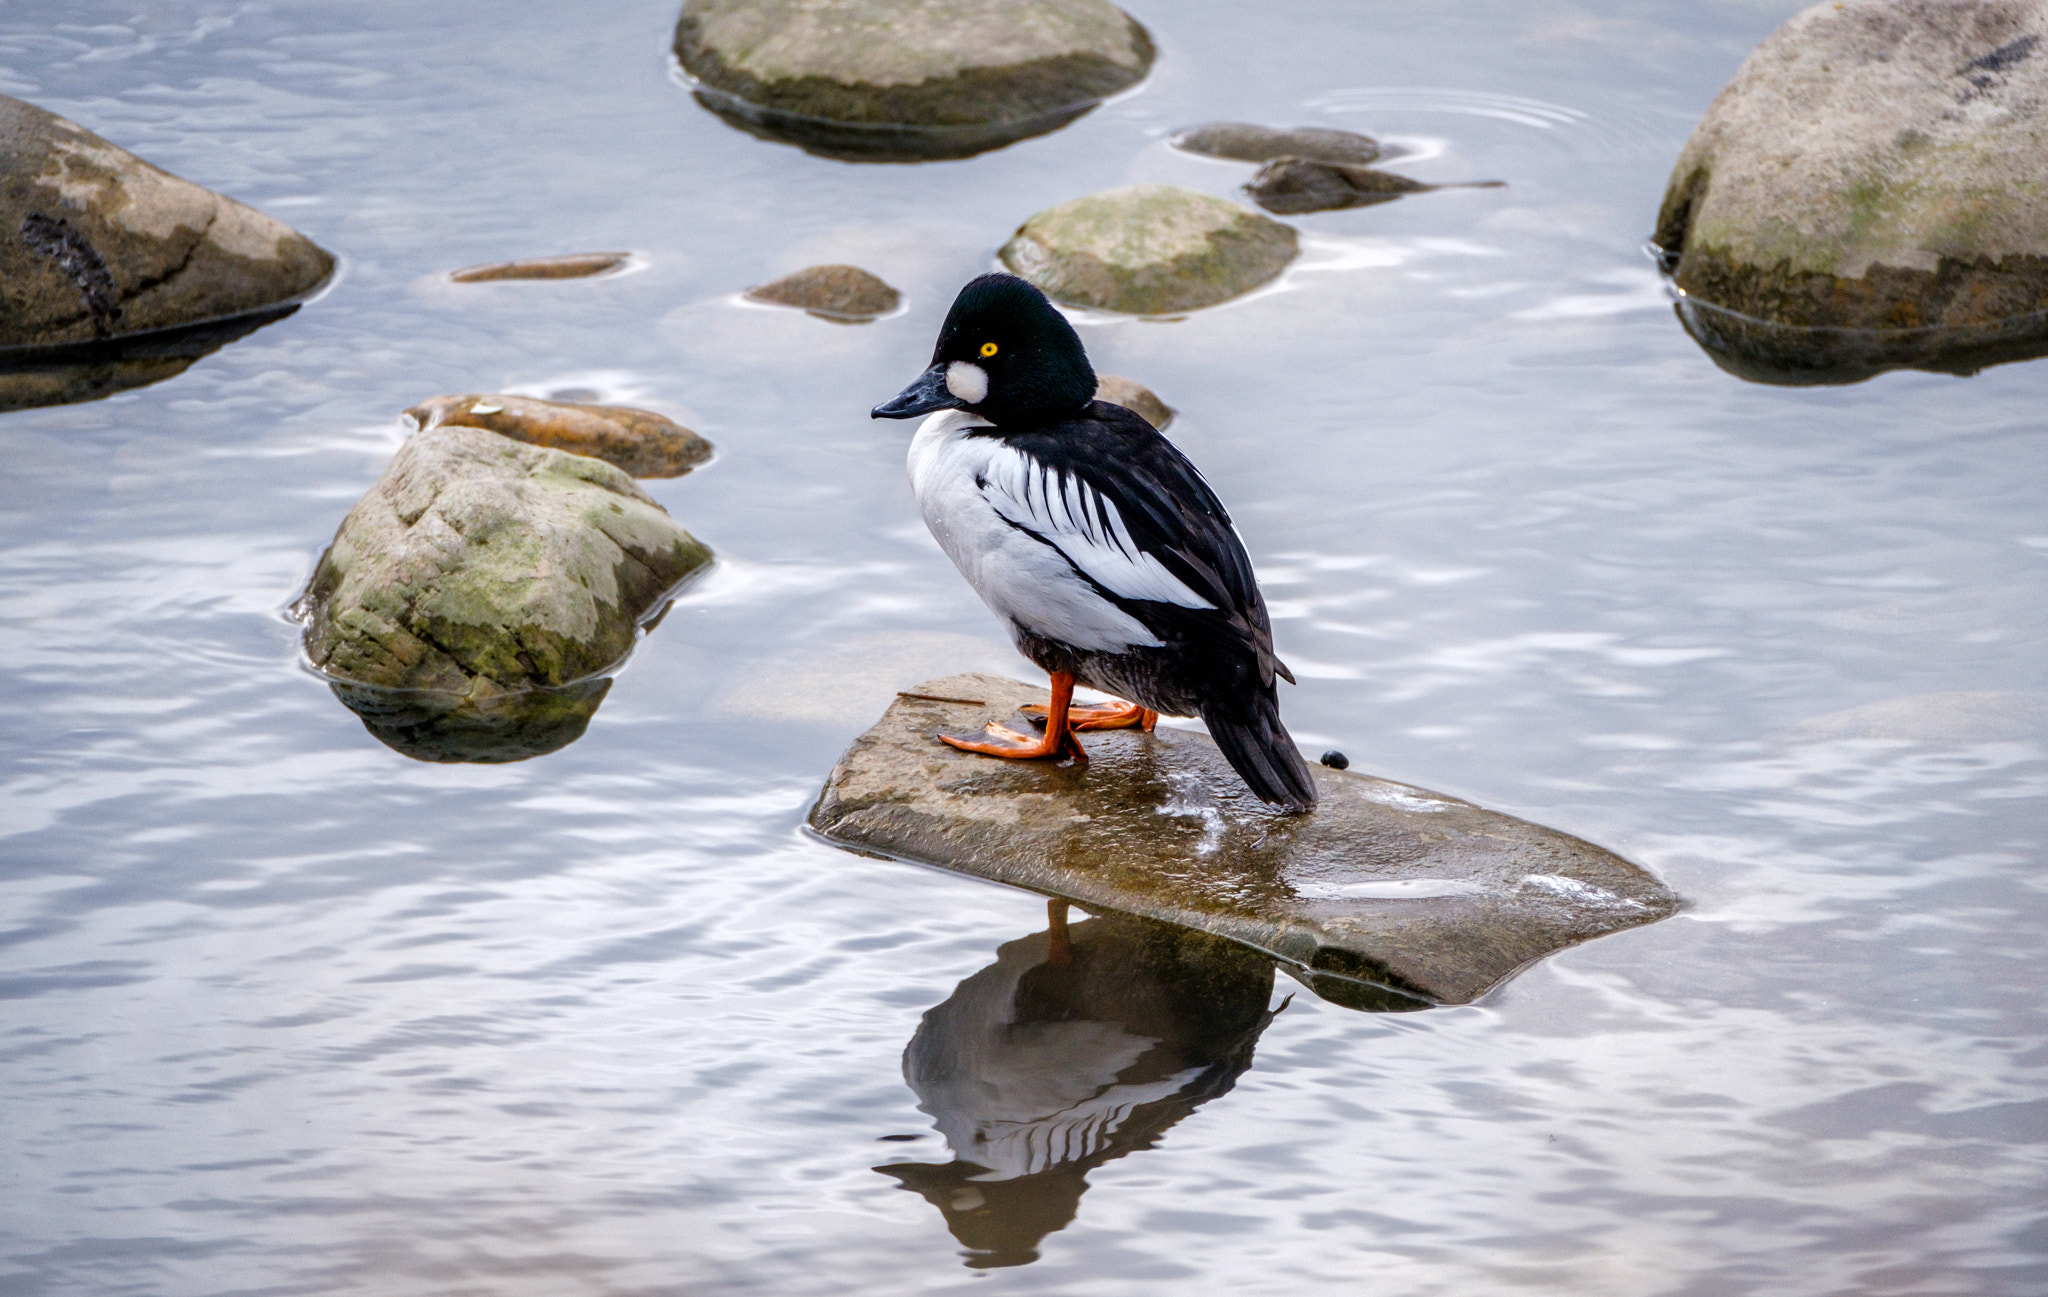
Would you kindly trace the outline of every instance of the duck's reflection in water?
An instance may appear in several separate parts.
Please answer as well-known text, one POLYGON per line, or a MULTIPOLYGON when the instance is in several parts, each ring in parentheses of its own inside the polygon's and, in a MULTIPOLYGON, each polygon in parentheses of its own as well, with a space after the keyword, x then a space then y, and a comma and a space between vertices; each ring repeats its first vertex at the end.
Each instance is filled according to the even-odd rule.
POLYGON ((1005 943, 994 964, 963 981, 948 1000, 927 1012, 904 1054, 904 1076, 956 1156, 947 1164, 898 1163, 876 1167, 937 1206, 975 1269, 1020 1265, 1036 1259, 1039 1241, 1073 1220, 1091 1168, 1155 1143, 1165 1131, 1208 1100, 1227 1092, 1250 1065, 1256 1040, 1270 1020, 1275 967, 1269 959, 1214 937, 1136 918, 1096 918, 1065 926, 1057 903, 1052 931, 1005 943))

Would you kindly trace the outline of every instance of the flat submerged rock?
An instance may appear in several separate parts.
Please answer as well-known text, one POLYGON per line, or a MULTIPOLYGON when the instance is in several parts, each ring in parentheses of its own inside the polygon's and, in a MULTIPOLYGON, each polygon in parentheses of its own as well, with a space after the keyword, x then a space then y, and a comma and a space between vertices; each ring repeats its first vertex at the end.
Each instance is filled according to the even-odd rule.
POLYGON ((1471 1002, 1531 962, 1576 943, 1669 917, 1682 901, 1647 872, 1597 845, 1433 792, 1352 772, 1312 768, 1323 800, 1311 815, 1282 815, 1252 798, 1206 735, 1163 729, 1150 736, 1127 730, 1083 736, 1091 758, 1086 766, 1007 761, 957 751, 935 741, 937 731, 971 731, 1046 697, 1044 690, 1000 677, 975 673, 932 681, 900 694, 880 721, 842 755, 809 818, 810 827, 835 845, 1007 883, 1088 907, 1157 919, 1229 938, 1281 960, 1322 997, 1358 1008, 1405 1009, 1471 1002))

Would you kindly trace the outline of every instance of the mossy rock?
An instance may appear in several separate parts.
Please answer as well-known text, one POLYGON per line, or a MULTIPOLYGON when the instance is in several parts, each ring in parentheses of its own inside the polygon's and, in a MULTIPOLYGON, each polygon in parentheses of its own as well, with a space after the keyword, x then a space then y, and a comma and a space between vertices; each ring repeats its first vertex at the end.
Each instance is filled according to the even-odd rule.
POLYGON ((276 309, 314 291, 332 275, 334 258, 292 229, 240 203, 162 171, 82 127, 21 100, 0 96, 0 348, 92 345, 276 309))
POLYGON ((1729 368, 1770 382, 1846 382, 1901 365, 1960 371, 2048 350, 2048 0, 1830 0, 1798 14, 1758 47, 1706 113, 1673 170, 1653 237, 1686 300, 1686 326, 1729 368))
POLYGON ((1055 129, 1145 77, 1156 54, 1145 28, 1106 0, 685 0, 675 34, 674 51, 704 104, 736 126, 828 155, 861 160, 907 160, 967 156, 1055 129))
POLYGON ((1295 230, 1226 200, 1176 186, 1144 184, 1100 192, 1063 203, 1032 216, 1000 250, 1002 263, 1059 302, 1129 314, 1150 315, 1177 314, 1213 305, 1247 293, 1277 277, 1299 252, 1295 230))
POLYGON ((479 699, 519 689, 567 686, 614 668, 634 646, 639 626, 678 584, 709 562, 711 555, 619 469, 600 460, 520 443, 482 429, 440 425, 415 434, 343 522, 302 600, 306 653, 316 668, 347 683, 479 699))

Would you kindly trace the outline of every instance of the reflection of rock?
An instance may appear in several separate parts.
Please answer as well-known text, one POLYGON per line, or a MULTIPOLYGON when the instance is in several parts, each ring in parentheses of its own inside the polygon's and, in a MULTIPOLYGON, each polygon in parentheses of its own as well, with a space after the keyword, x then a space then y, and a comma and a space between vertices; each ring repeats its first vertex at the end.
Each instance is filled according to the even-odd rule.
POLYGON ((1128 378, 1109 374, 1098 374, 1098 386, 1094 398, 1132 410, 1161 431, 1165 431, 1174 419, 1175 411, 1148 388, 1128 378))
POLYGON ((1270 960, 1213 937, 1140 920, 1117 918, 1075 923, 1067 960, 1049 963, 1046 933, 1002 945, 996 963, 963 981, 946 1001, 926 1013, 904 1056, 904 1076, 956 1156, 950 1165, 897 1163, 876 1167, 937 1205, 976 1269, 1018 1265, 1036 1259, 1039 1241, 1072 1221, 1090 1169, 1151 1145, 1198 1106, 1227 1092, 1250 1063, 1257 1038, 1268 1023, 1274 969, 1270 960))
POLYGON ((537 687, 498 692, 481 676, 469 693, 391 689, 330 681, 335 696, 359 716, 371 735, 402 754, 427 762, 503 763, 522 760, 559 750, 580 738, 612 683, 606 676, 557 688, 537 687))
POLYGON ((458 283, 491 282, 513 280, 548 280, 592 277, 617 269, 630 260, 631 254, 622 251, 565 255, 486 264, 464 268, 450 273, 449 280, 458 283))
POLYGON ((287 226, 214 192, 168 174, 75 124, 16 99, 0 96, 0 347, 78 345, 209 322, 279 307, 316 289, 333 271, 333 258, 287 226))
POLYGON ((1173 314, 1209 306, 1243 294, 1276 277, 1298 253, 1296 231, 1231 202, 1175 186, 1146 184, 1105 191, 1067 202, 1034 214, 1001 249, 1002 263, 1059 302, 1131 314, 1173 314))
POLYGON ((0 411, 91 401, 172 378, 224 345, 298 310, 295 304, 273 310, 246 314, 221 321, 105 342, 0 352, 0 411))
POLYGON ((1900 365, 1957 371, 2048 352, 2048 207, 2039 198, 2048 173, 2041 142, 2048 121, 2048 6, 2039 0, 1965 0, 1941 4, 1870 0, 1831 0, 1797 15, 1761 44, 1709 110, 1676 164, 1654 237, 1688 302, 1680 314, 1692 334, 1724 365, 1744 377, 1777 382, 1848 382, 1900 365))
MULTIPOLYGON (((499 694, 576 685, 618 664, 632 647, 642 622, 675 586, 710 560, 709 551, 680 528, 620 470, 599 460, 525 445, 481 429, 442 426, 416 433, 344 521, 299 605, 306 619, 305 648, 314 666, 344 683, 437 694, 442 698, 383 700, 401 708, 455 711, 461 700, 492 713, 499 728, 567 730, 561 709, 592 708, 600 696, 529 700, 537 717, 496 699, 499 694)), ((405 729, 410 723, 391 718, 386 728, 405 729)))
POLYGON ((901 295, 881 278, 852 265, 833 264, 810 267, 747 290, 745 295, 752 300, 799 308, 817 317, 839 323, 865 322, 896 310, 901 295))
POLYGON ((1387 202, 1409 194, 1448 188, 1501 187, 1501 181, 1475 182, 1453 185, 1433 185, 1365 166, 1336 164, 1295 158, 1280 158, 1263 165, 1245 191, 1267 210, 1284 216, 1350 208, 1387 202))
POLYGON ((875 161, 965 157, 1058 128, 1143 78, 1155 54, 1145 29, 1106 0, 1049 0, 1022 6, 1011 0, 685 0, 675 35, 674 49, 702 104, 740 128, 829 156, 875 161))
POLYGON ((1180 150, 1211 157, 1250 162, 1266 162, 1283 156, 1339 164, 1368 164, 1383 156, 1382 145, 1369 137, 1349 131, 1311 127, 1277 129, 1247 123, 1213 122, 1182 130, 1173 136, 1170 143, 1180 150))
POLYGON ((629 407, 552 401, 523 396, 474 394, 436 397, 406 411, 418 427, 459 426, 482 428, 519 441, 604 460, 641 479, 682 476, 709 459, 714 450, 706 439, 659 414, 629 407))
POLYGON ((997 760, 954 750, 932 741, 936 731, 973 731, 1045 693, 995 676, 965 675, 918 685, 842 755, 809 818, 812 828, 840 845, 1010 883, 1089 906, 1156 918, 1232 938, 1294 964, 1320 995, 1365 1008, 1468 1002, 1533 960, 1580 941, 1650 922, 1675 912, 1679 900, 1647 873, 1590 843, 1443 796, 1359 774, 1313 767, 1322 802, 1313 814, 1288 816, 1257 804, 1206 736, 1177 731, 1091 733, 1087 766, 997 760))

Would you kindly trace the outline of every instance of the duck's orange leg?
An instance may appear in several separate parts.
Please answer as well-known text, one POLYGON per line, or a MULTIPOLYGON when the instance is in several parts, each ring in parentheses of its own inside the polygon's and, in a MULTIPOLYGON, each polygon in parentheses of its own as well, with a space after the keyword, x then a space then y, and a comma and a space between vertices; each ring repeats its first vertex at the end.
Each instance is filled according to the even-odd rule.
POLYGON ((1053 673, 1051 679, 1051 702, 1045 709, 1047 720, 1044 735, 1036 737, 1024 735, 992 722, 983 731, 987 738, 942 733, 936 736, 943 742, 961 750, 1014 759, 1036 759, 1069 755, 1078 763, 1085 763, 1088 758, 1073 734, 1069 719, 1074 678, 1071 673, 1053 673))
MULTIPOLYGON (((1075 731, 1106 730, 1137 727, 1150 734, 1155 728, 1160 716, 1157 712, 1134 703, 1111 702, 1100 704, 1074 704, 1069 707, 1069 728, 1075 731)), ((1020 708, 1025 714, 1045 715, 1048 709, 1043 705, 1031 704, 1020 708)))

